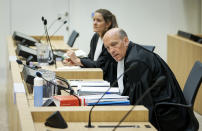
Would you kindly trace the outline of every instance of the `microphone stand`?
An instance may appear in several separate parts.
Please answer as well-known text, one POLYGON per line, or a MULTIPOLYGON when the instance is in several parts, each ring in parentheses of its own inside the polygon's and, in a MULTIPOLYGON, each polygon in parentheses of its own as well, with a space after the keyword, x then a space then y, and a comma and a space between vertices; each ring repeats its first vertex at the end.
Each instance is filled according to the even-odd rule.
POLYGON ((70 90, 71 91, 67 93, 71 93, 69 94, 75 96, 78 100, 80 107, 81 105, 81 103, 79 97, 76 95, 75 94, 73 89, 72 89, 70 85, 64 78, 57 76, 55 77, 58 79, 65 82, 67 84, 68 88, 58 85, 50 81, 49 81, 43 77, 41 73, 40 72, 36 72, 36 75, 41 78, 47 82, 48 82, 53 85, 59 88, 60 89, 61 89, 67 92, 66 90, 70 90))
POLYGON ((114 131, 118 128, 117 127, 121 126, 120 125, 127 117, 132 111, 136 106, 137 105, 141 102, 146 95, 155 87, 159 86, 165 81, 166 77, 164 76, 160 76, 156 81, 151 88, 147 89, 143 94, 135 103, 132 107, 125 115, 114 128, 113 131, 114 131))
MULTIPOLYGON (((53 21, 49 26, 47 30, 51 30, 49 29, 58 21, 62 19, 63 18, 59 17, 53 21)), ((37 40, 40 42, 41 42, 41 40, 46 33, 44 32, 42 36, 37 40)), ((42 22, 43 21, 46 19, 42 16, 41 20, 42 18, 42 22)))
MULTIPOLYGON (((47 29, 47 25, 46 27, 47 23, 47 21, 45 18, 43 22, 44 22, 44 29, 45 29, 47 44, 48 42, 51 48, 52 57, 53 63, 54 65, 55 63, 55 69, 57 69, 57 65, 56 62, 53 51, 52 46, 49 35, 47 29)), ((50 62, 49 64, 51 64, 50 62)))
POLYGON ((92 107, 89 113, 89 116, 88 125, 84 126, 87 128, 93 128, 95 127, 91 125, 91 115, 92 111, 94 108, 100 101, 104 96, 117 82, 122 76, 130 70, 136 67, 137 63, 132 64, 125 72, 124 72, 117 78, 118 79, 111 84, 113 85, 109 87, 98 100, 92 107))

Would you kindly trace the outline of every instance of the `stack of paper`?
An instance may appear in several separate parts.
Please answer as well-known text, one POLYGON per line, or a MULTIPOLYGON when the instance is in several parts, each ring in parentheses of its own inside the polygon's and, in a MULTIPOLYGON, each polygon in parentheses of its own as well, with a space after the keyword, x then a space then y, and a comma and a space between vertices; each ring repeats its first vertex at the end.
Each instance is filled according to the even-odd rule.
POLYGON ((78 66, 65 66, 61 67, 58 67, 57 70, 69 70, 74 69, 72 70, 76 69, 80 69, 82 67, 78 66))
POLYGON ((80 96, 80 98, 85 100, 85 104, 88 105, 93 105, 97 103, 98 106, 99 105, 129 105, 130 103, 128 99, 130 97, 126 96, 122 96, 115 94, 106 94, 101 100, 100 97, 101 99, 102 95, 96 95, 84 96, 80 96), (99 98, 100 100, 98 104, 97 102, 98 102, 99 98))
POLYGON ((76 56, 80 58, 85 57, 87 57, 86 53, 82 50, 76 50, 75 53, 76 56))
POLYGON ((100 93, 100 95, 106 92, 107 91, 106 95, 107 94, 119 94, 119 88, 102 87, 99 86, 95 87, 87 86, 89 87, 83 86, 80 87, 79 86, 77 92, 79 96, 88 95, 99 95, 100 93), (108 92, 107 90, 110 88, 110 89, 108 92))
POLYGON ((102 86, 106 87, 109 87, 110 85, 110 83, 106 81, 89 81, 75 80, 71 80, 70 83, 71 86, 76 86, 80 88, 81 87, 87 87, 91 86, 98 87, 96 86, 104 87, 102 86))

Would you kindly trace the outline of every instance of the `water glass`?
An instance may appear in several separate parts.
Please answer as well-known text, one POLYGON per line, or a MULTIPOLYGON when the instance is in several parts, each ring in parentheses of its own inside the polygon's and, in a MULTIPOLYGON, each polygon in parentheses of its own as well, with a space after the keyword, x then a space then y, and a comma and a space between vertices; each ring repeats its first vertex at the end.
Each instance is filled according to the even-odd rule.
POLYGON ((47 65, 48 65, 49 56, 49 52, 48 45, 44 44, 38 44, 37 47, 37 60, 40 66, 47 65))

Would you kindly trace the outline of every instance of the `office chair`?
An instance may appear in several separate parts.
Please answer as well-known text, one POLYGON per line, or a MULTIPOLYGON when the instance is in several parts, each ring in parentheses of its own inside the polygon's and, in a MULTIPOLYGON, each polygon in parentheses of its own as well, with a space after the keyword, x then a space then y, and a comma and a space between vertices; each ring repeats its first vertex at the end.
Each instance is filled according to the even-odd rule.
POLYGON ((182 104, 174 103, 165 102, 161 103, 155 105, 155 111, 157 111, 160 106, 172 106, 182 108, 187 108, 188 110, 189 118, 190 116, 191 125, 187 126, 192 130, 189 131, 194 131, 198 130, 199 126, 198 120, 196 118, 194 114, 193 109, 194 104, 197 93, 202 81, 202 63, 201 63, 198 61, 196 61, 187 79, 183 90, 183 94, 185 98, 186 102, 186 105, 182 104))
POLYGON ((79 33, 74 30, 73 30, 69 38, 67 44, 69 45, 67 46, 73 47, 73 45, 76 39, 79 35, 79 33))
POLYGON ((146 49, 153 52, 155 48, 155 46, 147 45, 140 45, 142 46, 146 49))

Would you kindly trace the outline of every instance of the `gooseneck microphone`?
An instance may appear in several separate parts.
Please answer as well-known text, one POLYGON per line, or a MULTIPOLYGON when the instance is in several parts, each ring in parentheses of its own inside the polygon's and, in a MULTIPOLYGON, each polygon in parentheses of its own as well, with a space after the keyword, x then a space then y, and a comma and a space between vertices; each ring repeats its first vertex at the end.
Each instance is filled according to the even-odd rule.
MULTIPOLYGON (((62 19, 63 18, 59 17, 53 21, 49 26, 47 30, 49 31, 52 26, 58 21, 62 19)), ((40 42, 41 42, 41 40, 46 33, 44 32, 42 36, 37 40, 40 42)), ((45 19, 43 15, 41 19, 43 22, 45 19)))
POLYGON ((43 77, 43 76, 40 72, 36 72, 36 76, 41 78, 47 82, 52 84, 53 85, 63 90, 68 90, 70 89, 63 86, 59 85, 58 85, 50 81, 49 81, 43 77))
POLYGON ((64 26, 67 22, 68 21, 64 21, 55 31, 51 36, 52 37, 64 26))
POLYGON ((134 63, 126 70, 117 78, 117 80, 112 83, 112 84, 103 94, 98 100, 92 107, 90 110, 89 114, 88 125, 84 126, 88 128, 92 128, 95 127, 91 125, 91 114, 93 109, 100 101, 104 96, 117 82, 124 74, 133 69, 136 68, 138 63, 136 62, 134 63))
POLYGON ((70 95, 75 95, 75 93, 71 86, 67 80, 59 76, 56 76, 56 79, 58 79, 64 82, 65 82, 68 87, 68 88, 70 91, 70 95))
POLYGON ((79 97, 76 95, 75 95, 74 91, 71 87, 67 81, 64 81, 64 78, 57 76, 55 77, 58 79, 63 81, 67 84, 68 88, 65 87, 54 83, 50 81, 48 81, 48 80, 44 78, 40 72, 36 72, 36 75, 41 78, 47 82, 48 82, 53 85, 57 87, 62 90, 67 91, 65 90, 70 90, 69 94, 70 92, 70 96, 71 95, 75 96, 78 100, 80 107, 81 105, 81 103, 79 97))
POLYGON ((26 66, 21 60, 17 59, 16 61, 18 64, 26 66))
POLYGON ((125 115, 120 121, 114 128, 113 131, 115 131, 120 125, 127 117, 132 111, 135 107, 137 105, 138 105, 149 92, 156 87, 160 87, 165 83, 166 77, 164 76, 160 76, 151 87, 147 89, 135 103, 132 107, 125 115))
POLYGON ((49 35, 47 29, 47 20, 46 19, 42 19, 44 26, 44 31, 45 29, 47 44, 48 42, 51 48, 51 53, 50 58, 53 58, 50 60, 49 64, 55 64, 55 68, 57 68, 56 60, 55 59, 52 46, 49 35), (52 57, 51 56, 52 54, 52 57))

